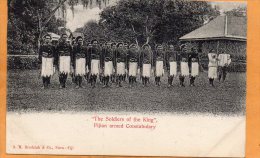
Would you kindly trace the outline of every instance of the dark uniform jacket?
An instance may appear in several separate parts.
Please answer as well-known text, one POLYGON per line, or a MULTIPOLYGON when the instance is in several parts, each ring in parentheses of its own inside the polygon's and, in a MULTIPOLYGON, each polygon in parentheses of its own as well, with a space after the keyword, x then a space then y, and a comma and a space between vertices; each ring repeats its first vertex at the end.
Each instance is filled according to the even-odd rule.
POLYGON ((113 61, 113 50, 110 48, 103 48, 101 58, 101 64, 102 62, 101 66, 104 67, 104 63, 109 61, 113 61))
POLYGON ((58 63, 59 57, 60 56, 70 56, 71 58, 71 62, 73 58, 72 48, 71 45, 66 42, 62 42, 58 43, 58 44, 56 48, 56 63, 58 63))
POLYGON ((127 55, 127 62, 126 60, 127 64, 127 68, 129 68, 129 63, 132 62, 137 62, 138 66, 140 66, 140 59, 139 61, 140 55, 139 50, 136 48, 130 48, 127 55))
POLYGON ((42 44, 40 47, 38 59, 39 59, 39 63, 42 63, 42 57, 49 58, 55 57, 55 47, 51 44, 42 44))
POLYGON ((117 63, 118 62, 126 62, 127 55, 128 51, 127 53, 128 50, 124 49, 117 49, 115 53, 117 63))
POLYGON ((76 59, 83 58, 85 58, 87 62, 87 48, 85 46, 81 45, 74 45, 73 49, 72 58, 73 63, 73 67, 75 67, 76 61, 76 59))
POLYGON ((192 52, 188 54, 188 64, 190 69, 191 67, 192 59, 195 58, 198 63, 199 61, 198 53, 192 52))
POLYGON ((142 68, 143 64, 149 64, 153 65, 153 54, 152 50, 142 50, 140 58, 140 65, 142 68))
POLYGON ((154 61, 156 67, 156 61, 163 61, 164 66, 165 68, 165 57, 164 53, 165 55, 164 51, 156 51, 154 61))
POLYGON ((95 59, 100 60, 101 53, 101 49, 98 47, 93 47, 95 46, 92 47, 87 49, 87 60, 88 66, 91 70, 91 60, 95 59))
POLYGON ((188 61, 188 54, 185 52, 180 51, 180 52, 177 53, 177 59, 178 71, 180 71, 180 64, 184 59, 187 63, 188 61))
POLYGON ((178 60, 177 56, 177 52, 175 51, 167 51, 165 55, 165 59, 167 70, 171 69, 170 68, 170 62, 174 62, 173 61, 177 62, 178 60))

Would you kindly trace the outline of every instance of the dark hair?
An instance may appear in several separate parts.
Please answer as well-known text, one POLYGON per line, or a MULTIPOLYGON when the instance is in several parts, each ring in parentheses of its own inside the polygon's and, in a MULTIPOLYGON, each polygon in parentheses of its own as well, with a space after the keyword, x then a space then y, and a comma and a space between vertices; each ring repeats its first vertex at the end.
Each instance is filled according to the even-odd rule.
POLYGON ((92 45, 95 41, 97 42, 99 41, 95 39, 94 38, 91 42, 92 45))
POLYGON ((118 48, 120 46, 118 45, 123 45, 122 41, 121 43, 120 41, 117 45, 118 48))
POLYGON ((208 52, 212 53, 210 52, 216 52, 214 51, 216 50, 212 49, 208 52))
POLYGON ((62 33, 61 36, 65 36, 63 35, 69 36, 65 33, 62 33))
POLYGON ((117 43, 113 42, 112 41, 111 46, 116 45, 116 44, 117 43))
POLYGON ((76 39, 77 43, 79 39, 82 39, 83 41, 83 37, 82 36, 78 36, 76 39))

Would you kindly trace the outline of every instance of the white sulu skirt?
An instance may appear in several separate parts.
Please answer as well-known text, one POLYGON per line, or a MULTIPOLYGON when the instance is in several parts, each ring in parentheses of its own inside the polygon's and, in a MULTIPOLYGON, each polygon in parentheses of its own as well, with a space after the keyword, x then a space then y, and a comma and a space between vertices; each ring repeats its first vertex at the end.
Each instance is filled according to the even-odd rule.
POLYGON ((69 74, 70 72, 70 66, 71 60, 70 56, 60 56, 59 59, 59 69, 60 73, 62 73, 69 74))
POLYGON ((151 77, 151 64, 143 64, 142 77, 151 77))
POLYGON ((78 58, 80 59, 76 59, 76 63, 75 74, 76 75, 84 76, 86 73, 86 59, 84 58, 78 58))
POLYGON ((112 61, 106 61, 104 67, 104 76, 111 76, 113 73, 113 65, 112 61))
POLYGON ((164 72, 163 65, 163 61, 156 61, 156 76, 159 77, 163 76, 164 72))
POLYGON ((208 78, 211 78, 216 79, 218 77, 217 72, 217 67, 209 67, 208 70, 208 78))
POLYGON ((100 64, 100 60, 96 59, 92 59, 91 62, 91 74, 94 75, 99 75, 100 64))
POLYGON ((178 75, 177 74, 177 62, 173 61, 174 62, 170 62, 170 76, 178 75))
POLYGON ((195 77, 199 75, 199 66, 198 62, 192 62, 191 69, 191 76, 195 77))
POLYGON ((189 69, 188 62, 181 62, 181 75, 184 76, 189 76, 189 69))
POLYGON ((129 76, 135 76, 133 77, 137 76, 137 62, 130 62, 129 65, 129 76))
POLYGON ((125 63, 124 62, 120 62, 118 63, 117 64, 117 75, 124 75, 125 73, 125 63))
POLYGON ((42 57, 41 73, 41 76, 44 77, 49 77, 53 75, 54 73, 54 67, 53 63, 54 59, 52 58, 48 58, 42 57))

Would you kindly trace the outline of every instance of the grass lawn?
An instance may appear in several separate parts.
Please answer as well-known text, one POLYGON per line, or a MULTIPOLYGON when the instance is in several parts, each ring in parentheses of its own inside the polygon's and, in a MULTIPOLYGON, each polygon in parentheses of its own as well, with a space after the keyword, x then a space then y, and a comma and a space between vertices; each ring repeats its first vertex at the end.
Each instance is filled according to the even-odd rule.
MULTIPOLYGON (((167 88, 167 78, 163 77, 161 87, 156 87, 154 83, 154 78, 151 79, 151 83, 148 87, 144 87, 143 88, 138 78, 138 83, 132 88, 127 88, 127 83, 123 83, 123 87, 117 88, 113 85, 109 88, 102 88, 102 84, 98 84, 96 88, 92 88, 84 83, 86 87, 85 89, 75 89, 69 76, 66 89, 58 89, 59 86, 57 74, 51 79, 51 87, 48 89, 41 89, 42 83, 41 78, 38 78, 38 71, 34 70, 8 70, 8 111, 115 111, 138 112, 154 112, 158 113, 162 112, 179 113, 190 113, 194 112, 230 115, 245 114, 246 86, 246 73, 229 73, 226 82, 222 83, 215 81, 215 88, 209 86, 206 72, 201 73, 195 82, 196 86, 194 87, 179 87, 178 82, 179 84, 178 78, 174 78, 174 86, 170 88, 167 88)), ((185 79, 186 85, 188 85, 188 78, 185 79)))

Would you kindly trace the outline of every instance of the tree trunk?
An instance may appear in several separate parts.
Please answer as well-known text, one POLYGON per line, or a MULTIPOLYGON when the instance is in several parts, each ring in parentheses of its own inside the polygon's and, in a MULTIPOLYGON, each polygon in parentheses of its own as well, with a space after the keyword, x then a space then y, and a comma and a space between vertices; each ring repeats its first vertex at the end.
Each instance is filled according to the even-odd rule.
POLYGON ((147 35, 146 42, 145 44, 149 44, 150 40, 150 37, 148 36, 147 35))

